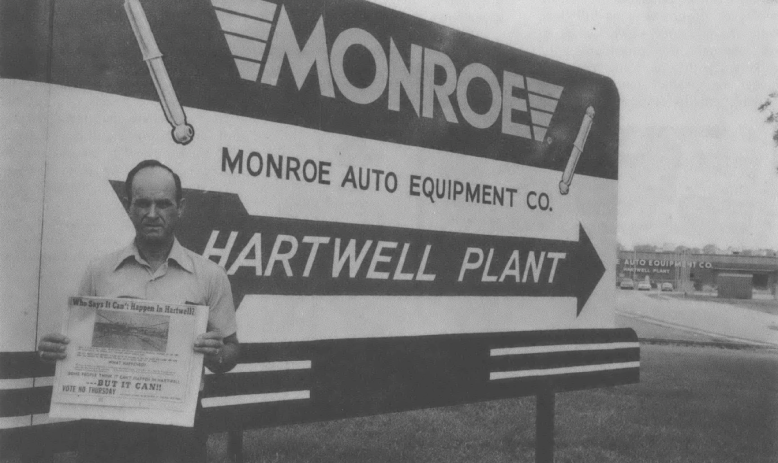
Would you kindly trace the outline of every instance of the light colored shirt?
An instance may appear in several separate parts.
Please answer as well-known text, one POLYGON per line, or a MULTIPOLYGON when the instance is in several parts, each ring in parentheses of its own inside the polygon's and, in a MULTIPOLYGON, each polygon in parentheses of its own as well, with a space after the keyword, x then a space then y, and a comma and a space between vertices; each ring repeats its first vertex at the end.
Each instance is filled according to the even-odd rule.
POLYGON ((209 306, 208 331, 219 331, 223 338, 237 332, 234 304, 230 284, 225 271, 214 262, 187 249, 175 239, 167 260, 153 273, 150 266, 141 256, 134 241, 127 246, 90 263, 80 287, 79 295, 84 296, 119 298, 135 298, 179 304, 191 304, 209 306))

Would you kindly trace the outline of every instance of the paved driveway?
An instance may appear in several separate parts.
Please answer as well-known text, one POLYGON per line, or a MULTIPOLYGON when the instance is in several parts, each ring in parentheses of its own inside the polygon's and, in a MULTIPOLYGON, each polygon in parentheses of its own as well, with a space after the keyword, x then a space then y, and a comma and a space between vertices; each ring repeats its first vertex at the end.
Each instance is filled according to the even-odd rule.
POLYGON ((655 292, 618 291, 616 310, 618 315, 663 326, 671 327, 731 341, 778 347, 778 316, 729 304, 696 300, 685 300, 655 292))

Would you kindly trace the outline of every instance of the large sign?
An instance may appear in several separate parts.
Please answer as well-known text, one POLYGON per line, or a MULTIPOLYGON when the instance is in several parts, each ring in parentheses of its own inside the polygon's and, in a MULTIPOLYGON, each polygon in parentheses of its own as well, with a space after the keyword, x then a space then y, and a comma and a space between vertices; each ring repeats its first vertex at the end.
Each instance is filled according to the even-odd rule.
MULTIPOLYGON (((84 0, 43 8, 42 2, 29 2, 22 19, 48 10, 49 20, 19 28, 1 62, 3 181, 0 187, 3 214, 1 256, 19 264, 2 270, 3 298, 8 294, 18 311, 1 313, 0 346, 3 352, 33 352, 37 336, 57 330, 67 299, 90 260, 129 242, 134 232, 121 204, 125 174, 142 159, 159 158, 181 175, 188 203, 179 235, 182 244, 220 264, 228 274, 236 297, 240 340, 248 346, 432 336, 449 337, 612 328, 616 249, 619 96, 610 79, 366 2, 338 0, 195 0, 187 2, 84 0)), ((40 407, 29 413, 1 419, 6 427, 49 422, 40 407)), ((19 387, 48 385, 24 371, 11 378, 19 387)), ((636 375, 634 352, 620 368, 631 371, 629 379, 636 375)))
POLYGON ((624 275, 642 277, 647 276, 653 279, 667 280, 679 278, 683 271, 689 271, 693 273, 698 269, 703 271, 707 270, 709 271, 714 268, 713 263, 707 260, 674 260, 672 256, 658 256, 658 258, 641 259, 635 258, 617 259, 617 270, 620 275, 624 275))

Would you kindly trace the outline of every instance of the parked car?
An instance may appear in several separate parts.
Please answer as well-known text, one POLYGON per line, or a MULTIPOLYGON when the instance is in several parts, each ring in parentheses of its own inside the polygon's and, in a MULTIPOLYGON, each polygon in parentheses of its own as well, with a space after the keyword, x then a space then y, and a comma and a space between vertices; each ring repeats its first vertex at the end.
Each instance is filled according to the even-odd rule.
POLYGON ((623 279, 622 279, 619 285, 620 290, 621 289, 634 289, 634 281, 630 278, 625 278, 623 279))
POLYGON ((665 282, 661 284, 661 291, 673 291, 674 289, 672 284, 668 282, 665 282))
POLYGON ((638 284, 637 289, 643 291, 649 291, 651 290, 651 286, 650 282, 646 281, 640 281, 638 284))

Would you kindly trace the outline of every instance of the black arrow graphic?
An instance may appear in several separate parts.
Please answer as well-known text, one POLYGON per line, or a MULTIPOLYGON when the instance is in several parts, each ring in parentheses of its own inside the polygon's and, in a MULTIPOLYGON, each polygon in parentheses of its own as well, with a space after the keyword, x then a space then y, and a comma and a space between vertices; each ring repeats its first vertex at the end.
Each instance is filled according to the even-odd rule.
MULTIPOLYGON (((188 207, 176 233, 183 245, 220 263, 227 268, 237 306, 245 294, 309 295, 470 296, 576 297, 578 316, 606 270, 583 227, 579 225, 579 239, 571 241, 422 230, 405 228, 259 216, 249 215, 237 194, 189 189, 184 191, 188 207), (209 251, 208 242, 214 238, 209 251)), ((110 182, 119 197, 123 197, 123 182, 110 182)))

